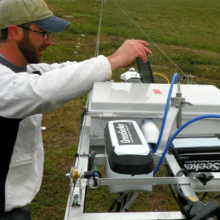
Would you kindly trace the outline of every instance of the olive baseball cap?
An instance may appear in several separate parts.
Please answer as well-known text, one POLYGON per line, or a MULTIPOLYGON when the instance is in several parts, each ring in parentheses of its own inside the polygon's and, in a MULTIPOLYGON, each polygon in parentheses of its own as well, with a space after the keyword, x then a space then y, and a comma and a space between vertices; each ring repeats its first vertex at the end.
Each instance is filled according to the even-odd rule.
POLYGON ((41 28, 49 32, 59 32, 64 30, 68 27, 70 23, 54 15, 53 14, 52 12, 48 7, 45 1, 43 0, 0 0, 0 29, 4 29, 10 26, 11 25, 18 25, 28 23, 33 23, 40 27, 41 28))

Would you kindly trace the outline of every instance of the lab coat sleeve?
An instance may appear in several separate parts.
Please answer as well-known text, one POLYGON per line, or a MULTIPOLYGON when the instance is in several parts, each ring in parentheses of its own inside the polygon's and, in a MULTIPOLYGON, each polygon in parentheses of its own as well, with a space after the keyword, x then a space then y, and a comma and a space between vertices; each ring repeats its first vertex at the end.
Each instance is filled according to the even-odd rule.
POLYGON ((54 64, 50 65, 46 64, 34 64, 28 66, 28 72, 20 73, 15 73, 6 67, 0 66, 1 73, 0 76, 0 97, 1 101, 0 106, 0 115, 9 118, 23 118, 31 115, 44 113, 52 111, 69 101, 77 97, 88 93, 92 88, 94 82, 101 81, 105 81, 110 79, 112 74, 110 64, 107 58, 103 56, 98 56, 97 58, 93 58, 82 62, 70 62, 59 64, 54 64), (34 74, 30 74, 31 71, 39 71, 43 73, 42 75, 34 74))

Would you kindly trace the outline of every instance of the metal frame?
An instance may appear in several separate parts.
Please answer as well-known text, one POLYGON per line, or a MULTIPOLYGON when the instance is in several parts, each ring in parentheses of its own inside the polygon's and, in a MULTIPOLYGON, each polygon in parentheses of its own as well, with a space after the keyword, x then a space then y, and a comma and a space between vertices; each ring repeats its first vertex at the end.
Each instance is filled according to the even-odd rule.
MULTIPOLYGON (((185 219, 184 215, 180 211, 160 212, 130 212, 108 213, 83 213, 84 207, 86 191, 86 188, 89 184, 89 180, 82 178, 83 172, 87 171, 88 163, 88 158, 86 155, 90 153, 94 148, 97 152, 95 159, 95 163, 98 165, 106 165, 106 158, 104 152, 104 137, 100 137, 96 138, 90 136, 90 132, 91 120, 90 116, 86 115, 84 119, 84 122, 82 127, 78 150, 79 157, 77 157, 75 162, 75 166, 77 170, 81 175, 75 185, 70 177, 70 190, 64 220, 104 220, 125 220, 123 219, 130 220, 164 220, 181 219, 185 219)), ((191 198, 195 201, 199 200, 198 199, 195 192, 198 191, 220 191, 220 173, 212 173, 215 178, 209 182, 204 186, 199 180, 192 177, 170 177, 172 176, 164 177, 158 177, 139 179, 120 179, 104 178, 98 180, 98 187, 105 185, 109 185, 117 183, 117 185, 126 184, 150 184, 154 185, 169 184, 179 184, 185 195, 191 198)), ((165 163, 170 169, 172 173, 177 173, 180 169, 178 164, 173 155, 167 153, 165 163)), ((155 163, 157 163, 159 159, 159 156, 155 156, 155 163)))
MULTIPOLYGON (((186 219, 184 215, 179 211, 146 212, 125 212, 125 208, 122 208, 120 212, 114 213, 84 213, 84 209, 86 193, 86 188, 89 187, 93 189, 104 186, 119 185, 171 185, 178 184, 184 195, 194 201, 199 201, 196 192, 215 192, 220 191, 220 172, 212 172, 213 178, 204 185, 196 177, 182 175, 177 177, 176 175, 181 169, 174 156, 170 153, 166 153, 163 163, 167 169, 167 177, 126 178, 117 179, 115 178, 97 178, 97 185, 94 186, 92 177, 91 179, 84 179, 84 173, 88 168, 88 156, 91 151, 95 150, 96 154, 94 161, 95 165, 107 165, 107 160, 104 148, 105 143, 104 134, 92 133, 97 130, 103 130, 99 127, 101 119, 106 120, 117 117, 110 112, 101 112, 95 115, 91 114, 86 114, 84 118, 77 152, 79 156, 76 158, 74 168, 72 167, 70 171, 70 188, 64 220, 125 220, 173 220, 186 219), (71 178, 74 169, 74 175, 77 169, 77 176, 71 178)), ((180 86, 178 83, 176 97, 172 98, 168 113, 163 135, 158 149, 154 155, 154 163, 158 164, 164 150, 172 132, 172 128, 175 122, 177 123, 177 127, 181 126, 181 122, 188 119, 187 117, 191 118, 191 116, 187 116, 183 121, 182 118, 182 108, 186 105, 193 105, 185 100, 180 92, 180 86)), ((182 134, 187 136, 194 136, 213 135, 218 129, 220 124, 218 120, 210 120, 206 122, 205 126, 202 126, 204 122, 197 123, 200 129, 199 130, 192 126, 190 130, 182 134), (206 127, 212 128, 207 131, 206 127)), ((138 190, 126 205, 126 209, 134 201, 140 192, 138 190)), ((141 115, 130 115, 136 120, 140 120, 141 115)), ((125 115, 121 115, 121 117, 129 118, 129 112, 125 115)), ((90 93, 87 100, 87 108, 89 105, 90 93)), ((157 117, 163 117, 163 114, 157 117)))

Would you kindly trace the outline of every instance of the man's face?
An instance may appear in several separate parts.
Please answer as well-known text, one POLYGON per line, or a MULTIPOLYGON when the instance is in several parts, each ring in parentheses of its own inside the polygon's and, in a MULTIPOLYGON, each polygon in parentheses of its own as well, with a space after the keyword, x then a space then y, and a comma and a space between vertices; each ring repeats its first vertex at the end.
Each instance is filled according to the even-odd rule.
MULTIPOLYGON (((41 60, 43 53, 44 50, 46 50, 47 46, 53 45, 52 44, 50 37, 45 40, 43 39, 43 35, 34 32, 30 32, 24 31, 24 35, 22 40, 18 43, 18 47, 21 52, 28 63, 39 63, 41 60), (47 43, 49 42, 48 39, 50 40, 51 43, 47 43)), ((31 29, 37 30, 39 29, 35 24, 33 28, 31 29)))

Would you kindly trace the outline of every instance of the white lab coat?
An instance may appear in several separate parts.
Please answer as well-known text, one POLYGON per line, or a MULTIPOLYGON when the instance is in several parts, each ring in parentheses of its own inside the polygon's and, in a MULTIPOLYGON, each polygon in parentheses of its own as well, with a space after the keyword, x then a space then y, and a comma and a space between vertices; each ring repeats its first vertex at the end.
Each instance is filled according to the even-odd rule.
MULTIPOLYGON (((27 66, 27 72, 15 73, 10 69, 0 64, 0 116, 6 118, 23 118, 19 126, 8 173, 5 185, 5 211, 9 211, 17 207, 25 206, 31 202, 39 190, 42 181, 44 154, 41 132, 40 127, 41 126, 42 114, 52 111, 74 98, 88 93, 92 88, 94 82, 99 81, 105 81, 111 79, 111 68, 107 58, 103 56, 102 56, 81 62, 67 62, 59 64, 55 63, 51 65, 45 64, 32 64, 27 66), (36 74, 29 74, 33 71, 40 71, 42 75, 36 74)), ((5 148, 1 142, 0 147, 5 148)))

